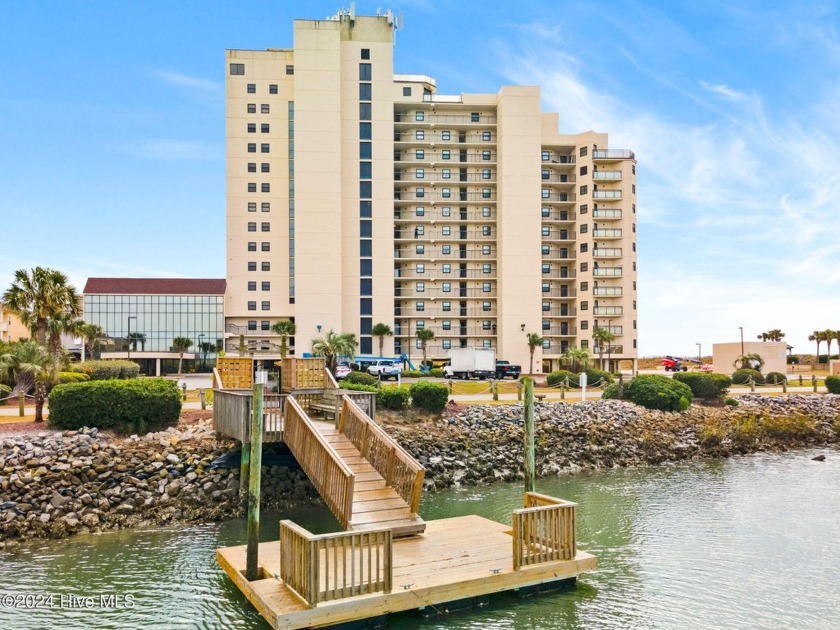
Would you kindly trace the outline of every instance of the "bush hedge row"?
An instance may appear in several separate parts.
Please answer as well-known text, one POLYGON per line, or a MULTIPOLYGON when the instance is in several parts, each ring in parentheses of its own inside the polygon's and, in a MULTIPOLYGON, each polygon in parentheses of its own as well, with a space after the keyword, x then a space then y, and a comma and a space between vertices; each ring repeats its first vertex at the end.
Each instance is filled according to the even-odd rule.
POLYGON ((444 409, 449 399, 449 390, 446 385, 439 383, 434 383, 426 381, 420 381, 410 385, 410 393, 413 406, 416 406, 433 413, 439 413, 444 409))
POLYGON ((181 398, 176 381, 163 379, 133 379, 129 380, 112 380, 65 384, 54 387, 49 396, 49 426, 61 429, 78 429, 85 426, 114 430, 121 433, 142 433, 176 425, 181 409, 181 398))
POLYGON ((833 375, 825 378, 825 384, 827 389, 829 393, 834 394, 840 394, 840 376, 833 375))
POLYGON ((410 392, 407 386, 382 387, 377 394, 377 405, 390 410, 401 410, 409 407, 410 397, 410 392))
POLYGON ((347 383, 365 385, 370 386, 374 386, 378 384, 378 379, 374 376, 366 372, 356 371, 351 371, 343 380, 347 383))
POLYGON ((71 372, 59 372, 58 375, 59 384, 73 383, 82 382, 86 382, 90 380, 90 376, 87 373, 70 371, 71 372))
MULTIPOLYGON (((571 387, 579 387, 579 374, 574 373, 566 370, 557 370, 548 374, 546 378, 546 382, 548 386, 553 386, 558 385, 567 378, 571 387)), ((607 371, 592 368, 585 370, 587 377, 587 386, 598 385, 605 385, 613 382, 614 378, 613 374, 607 371)))
POLYGON ((732 384, 732 379, 728 376, 723 374, 694 372, 678 372, 673 375, 673 379, 687 385, 691 390, 694 397, 709 401, 718 400, 724 398, 728 392, 729 388, 732 384))
POLYGON ((732 383, 736 385, 744 385, 748 383, 751 378, 758 385, 763 385, 765 382, 765 378, 758 370, 746 368, 741 368, 732 373, 732 383))
POLYGON ((93 360, 84 362, 78 365, 84 374, 88 374, 91 380, 127 379, 136 378, 139 374, 139 365, 133 361, 125 360, 93 360))
POLYGON ((785 375, 781 373, 777 372, 771 372, 765 375, 765 383, 773 385, 778 385, 787 380, 785 375))
MULTIPOLYGON (((683 411, 688 409, 693 399, 692 390, 685 383, 660 375, 641 375, 635 377, 628 383, 624 385, 624 398, 634 403, 647 408, 666 411, 683 411)), ((614 383, 606 387, 603 394, 603 398, 618 398, 618 385, 614 383)))

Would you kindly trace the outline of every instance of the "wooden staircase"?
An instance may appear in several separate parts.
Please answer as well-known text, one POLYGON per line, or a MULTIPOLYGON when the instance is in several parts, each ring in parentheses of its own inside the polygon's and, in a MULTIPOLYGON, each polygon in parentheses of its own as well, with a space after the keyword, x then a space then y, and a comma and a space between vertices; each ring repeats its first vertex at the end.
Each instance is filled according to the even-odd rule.
POLYGON ((285 412, 284 440, 343 527, 350 532, 390 529, 394 537, 415 535, 425 531, 425 522, 417 515, 425 470, 349 398, 343 400, 338 423, 311 420, 293 397, 289 397, 285 412))

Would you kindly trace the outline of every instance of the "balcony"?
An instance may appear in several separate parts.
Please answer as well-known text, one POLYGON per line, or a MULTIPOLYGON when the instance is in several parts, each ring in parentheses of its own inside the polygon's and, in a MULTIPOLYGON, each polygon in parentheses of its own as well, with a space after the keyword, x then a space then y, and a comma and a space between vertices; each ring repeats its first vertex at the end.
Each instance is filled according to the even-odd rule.
POLYGON ((618 170, 597 170, 592 172, 592 176, 593 180, 602 181, 621 181, 623 176, 622 171, 618 170))
POLYGON ((616 354, 623 354, 623 345, 613 345, 609 346, 606 346, 602 349, 596 345, 592 349, 592 354, 600 356, 603 351, 603 355, 616 354))
POLYGON ((594 150, 592 156, 595 161, 601 160, 605 161, 612 160, 616 160, 635 159, 634 152, 630 150, 614 149, 609 149, 605 150, 594 150))
POLYGON ((558 192, 549 192, 551 193, 542 192, 542 203, 572 203, 576 201, 576 196, 574 193, 558 192))
POLYGON ((593 295, 597 297, 621 297, 623 294, 623 287, 598 287, 593 290, 593 295))
POLYGON ((407 265, 403 268, 395 268, 395 278, 405 280, 415 280, 432 282, 439 281, 456 281, 460 279, 478 279, 491 280, 496 278, 496 269, 492 267, 488 273, 481 269, 465 269, 451 268, 447 271, 437 267, 428 266, 425 270, 418 272, 414 266, 407 265))
POLYGON ((560 173, 562 174, 553 174, 547 177, 543 176, 541 180, 543 184, 572 184, 576 182, 576 175, 572 174, 560 173))
POLYGON ((593 190, 593 199, 622 199, 622 190, 593 190))
MULTIPOLYGON (((443 202, 444 203, 457 203, 460 201, 475 201, 485 203, 495 203, 496 197, 496 190, 491 190, 486 193, 480 192, 468 192, 462 195, 457 190, 453 190, 448 193, 442 191, 438 192, 430 186, 430 190, 426 190, 419 194, 414 190, 395 190, 394 195, 394 200, 399 203, 413 204, 426 202, 431 203, 443 202)), ((453 182, 453 188, 458 188, 458 182, 453 182)))
POLYGON ((418 157, 416 151, 395 152, 394 157, 395 164, 436 164, 441 167, 445 168, 450 164, 458 164, 469 163, 478 164, 495 165, 496 161, 496 153, 489 151, 475 152, 462 155, 457 151, 449 151, 444 154, 444 150, 436 151, 424 149, 421 157, 418 157))
POLYGON ((395 230, 394 236, 395 240, 422 241, 426 242, 467 240, 472 241, 496 241, 496 235, 491 231, 488 235, 478 230, 468 230, 463 232, 456 229, 450 230, 447 234, 447 230, 431 230, 425 229, 421 232, 416 230, 395 230))
POLYGON ((562 250, 551 250, 547 253, 541 253, 541 260, 572 260, 576 259, 576 254, 574 251, 562 250))
MULTIPOLYGON (((454 132, 447 135, 444 131, 436 132, 423 126, 423 138, 417 138, 415 130, 406 131, 402 132, 398 130, 394 132, 394 141, 398 150, 404 149, 408 146, 413 146, 425 148, 434 145, 453 146, 459 149, 469 147, 495 147, 494 140, 482 140, 482 133, 477 131, 461 134, 454 132)), ((417 125, 422 126, 422 122, 417 125)))
POLYGON ((543 229, 542 234, 542 241, 572 241, 576 240, 576 232, 569 230, 553 230, 543 229))
POLYGON ((451 261, 460 260, 474 260, 476 259, 491 262, 495 260, 493 253, 485 253, 480 250, 461 251, 457 248, 450 249, 449 253, 443 253, 444 250, 433 247, 426 247, 423 252, 417 252, 415 248, 407 248, 403 250, 395 250, 394 255, 395 259, 402 261, 429 261, 433 262, 437 260, 451 261))
POLYGON ((280 337, 268 328, 264 329, 255 327, 250 327, 245 325, 225 324, 225 333, 232 335, 259 336, 262 337, 280 337))
POLYGON ((423 111, 422 118, 418 119, 416 112, 396 112, 394 115, 394 122, 398 124, 413 124, 417 125, 432 124, 450 124, 456 126, 494 126, 498 120, 494 114, 482 113, 472 114, 444 114, 430 113, 423 111))
POLYGON ((496 214, 495 209, 491 208, 489 212, 482 209, 469 209, 465 212, 453 212, 451 206, 445 216, 443 208, 439 209, 431 206, 423 207, 423 214, 418 216, 415 210, 410 208, 405 210, 398 208, 394 211, 394 220, 398 222, 408 222, 426 225, 438 222, 443 223, 483 222, 484 223, 496 221, 496 214))
POLYGON ((572 326, 562 327, 553 326, 547 329, 542 329, 542 337, 562 337, 577 336, 577 328, 572 326))
POLYGON ((598 306, 593 308, 593 314, 596 316, 612 316, 623 315, 623 306, 598 306))
POLYGON ((549 159, 541 162, 544 165, 574 165, 576 162, 576 156, 572 154, 561 154, 555 151, 549 151, 549 159))
POLYGON ((592 250, 593 257, 598 258, 618 258, 622 257, 622 248, 598 248, 592 250))
POLYGON ((594 239, 618 239, 622 238, 622 229, 597 229, 593 230, 592 235, 594 239))
POLYGON ((481 287, 461 289, 456 286, 452 286, 449 291, 444 291, 442 287, 427 287, 423 290, 418 290, 415 288, 395 288, 395 298, 400 299, 422 300, 427 299, 434 300, 439 299, 456 300, 471 298, 491 299, 496 297, 497 293, 494 286, 491 290, 485 292, 481 287))
POLYGON ((563 210, 558 212, 542 212, 542 219, 543 223, 552 223, 557 222, 561 223, 576 222, 576 213, 563 210))
POLYGON ((546 273, 542 273, 541 276, 543 280, 548 279, 572 279, 576 278, 576 269, 553 269, 546 273))
POLYGON ((621 209, 595 209, 592 214, 593 218, 598 219, 604 220, 608 220, 621 219, 623 215, 621 209))
POLYGON ((593 270, 593 275, 597 277, 621 277, 623 274, 623 267, 595 267, 593 270))
POLYGON ((541 295, 544 299, 545 297, 560 298, 566 298, 570 299, 576 297, 576 291, 573 289, 568 289, 564 290, 560 288, 552 288, 548 291, 542 291, 541 295))
POLYGON ((495 302, 491 302, 492 306, 491 310, 485 310, 481 307, 471 306, 463 309, 458 306, 456 299, 449 310, 444 310, 441 301, 433 302, 429 302, 422 311, 418 311, 413 303, 409 306, 395 306, 393 315, 397 318, 414 318, 418 319, 436 321, 437 318, 446 319, 461 319, 469 317, 478 318, 492 318, 496 317, 496 313, 495 302))
POLYGON ((573 307, 564 308, 560 307, 556 307, 548 310, 542 310, 542 317, 559 317, 564 318, 577 316, 577 309, 573 307))
POLYGON ((465 175, 458 174, 457 167, 448 173, 432 169, 427 169, 422 176, 417 177, 415 168, 401 171, 395 171, 394 176, 395 185, 407 184, 445 186, 458 184, 464 182, 473 183, 480 182, 494 183, 496 179, 495 169, 486 169, 491 171, 487 178, 481 173, 468 173, 465 175))

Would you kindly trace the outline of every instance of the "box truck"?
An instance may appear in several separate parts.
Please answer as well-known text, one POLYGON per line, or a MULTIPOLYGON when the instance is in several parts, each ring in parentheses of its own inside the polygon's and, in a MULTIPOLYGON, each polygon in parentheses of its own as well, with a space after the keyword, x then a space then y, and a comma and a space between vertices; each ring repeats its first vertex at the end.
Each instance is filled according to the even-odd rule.
POLYGON ((448 378, 468 379, 476 377, 482 380, 495 377, 496 368, 496 353, 494 348, 454 348, 448 352, 450 362, 444 369, 444 376, 448 378))

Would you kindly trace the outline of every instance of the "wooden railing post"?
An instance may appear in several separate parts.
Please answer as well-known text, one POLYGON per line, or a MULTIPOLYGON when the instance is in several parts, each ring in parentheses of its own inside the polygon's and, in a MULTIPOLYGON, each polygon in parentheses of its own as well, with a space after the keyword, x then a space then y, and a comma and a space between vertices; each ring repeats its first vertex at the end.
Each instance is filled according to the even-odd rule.
POLYGON ((524 448, 525 452, 524 465, 525 488, 526 492, 533 492, 535 489, 535 452, 534 429, 534 379, 527 376, 524 380, 525 393, 524 410, 524 448))
POLYGON ((246 579, 250 581, 256 580, 258 576, 258 555, 259 535, 260 501, 261 467, 263 427, 263 405, 264 383, 255 383, 253 387, 253 412, 251 426, 251 457, 253 465, 249 475, 247 530, 246 579))

